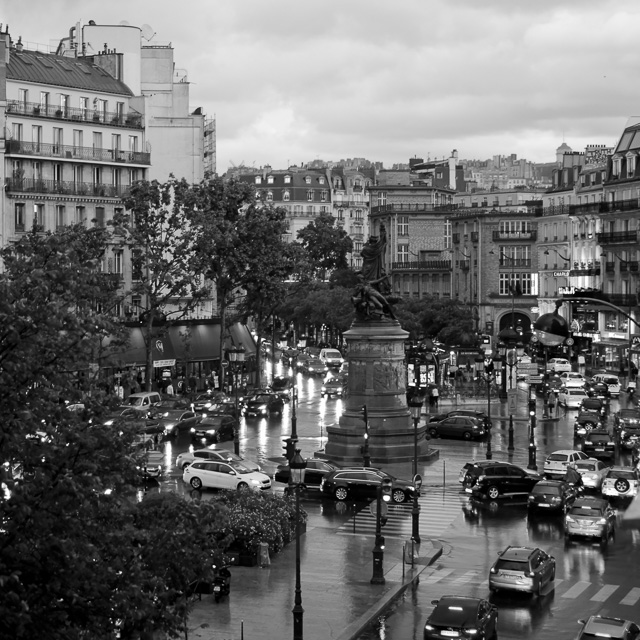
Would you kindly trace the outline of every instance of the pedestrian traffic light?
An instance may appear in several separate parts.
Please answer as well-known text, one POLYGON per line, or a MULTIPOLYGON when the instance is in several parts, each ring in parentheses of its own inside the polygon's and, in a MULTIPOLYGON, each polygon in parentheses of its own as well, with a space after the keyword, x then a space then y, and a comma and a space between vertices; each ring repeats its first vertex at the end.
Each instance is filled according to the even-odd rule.
POLYGON ((386 502, 390 502, 391 500, 392 481, 390 477, 386 477, 382 479, 381 491, 382 489, 382 499, 386 502))
POLYGON ((287 438, 283 440, 284 444, 283 449, 285 452, 285 458, 290 462, 295 454, 295 444, 292 438, 287 438))
POLYGON ((368 415, 367 406, 363 405, 361 409, 361 412, 362 418, 365 424, 365 428, 369 427, 368 426, 368 415))

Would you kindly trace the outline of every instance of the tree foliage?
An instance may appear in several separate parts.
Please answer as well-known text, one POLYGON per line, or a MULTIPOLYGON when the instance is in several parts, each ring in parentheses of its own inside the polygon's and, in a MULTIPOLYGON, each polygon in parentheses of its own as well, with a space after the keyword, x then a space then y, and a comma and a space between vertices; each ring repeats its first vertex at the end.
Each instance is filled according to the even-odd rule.
POLYGON ((336 225, 336 219, 330 213, 322 213, 304 228, 298 231, 297 236, 298 241, 307 253, 310 263, 315 267, 316 275, 322 275, 327 271, 338 269, 344 269, 348 267, 347 255, 353 250, 353 243, 347 232, 342 228, 336 225))

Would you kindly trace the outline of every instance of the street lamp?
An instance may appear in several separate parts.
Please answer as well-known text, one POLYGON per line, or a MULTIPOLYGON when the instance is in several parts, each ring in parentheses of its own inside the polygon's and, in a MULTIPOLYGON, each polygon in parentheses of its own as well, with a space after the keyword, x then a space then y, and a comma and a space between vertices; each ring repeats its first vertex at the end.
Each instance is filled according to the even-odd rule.
POLYGON ((391 495, 392 481, 390 477, 386 476, 381 479, 381 483, 377 485, 376 504, 376 522, 375 545, 373 551, 373 575, 370 581, 373 584, 385 584, 385 580, 383 568, 385 540, 381 533, 382 519, 383 515, 382 511, 384 507, 386 515, 387 505, 385 504, 391 500, 391 495))
MULTIPOLYGON (((570 258, 564 256, 556 249, 552 247, 551 248, 556 254, 559 257, 566 262, 570 262, 570 258)), ((550 255, 549 249, 548 249, 544 251, 544 255, 550 255)))
POLYGON ((239 438, 240 424, 239 426, 240 418, 238 392, 238 372, 241 372, 244 366, 245 356, 245 350, 241 343, 237 348, 233 347, 228 350, 229 359, 232 372, 234 376, 235 406, 234 442, 234 453, 239 456, 240 450, 240 443, 239 438))
POLYGON ((488 359, 485 361, 481 359, 477 359, 475 363, 476 365, 476 372, 479 377, 485 379, 487 384, 487 418, 486 423, 487 437, 486 460, 492 460, 492 432, 491 409, 491 395, 490 397, 492 375, 494 372, 494 364, 492 360, 488 359))
POLYGON ((304 610, 302 606, 301 583, 300 558, 300 491, 304 481, 304 471, 307 466, 306 460, 301 456, 300 449, 296 449, 295 454, 291 459, 289 463, 290 469, 290 483, 295 486, 296 504, 296 565, 294 606, 292 610, 293 616, 293 640, 303 640, 303 620, 304 610))
POLYGON ((537 471, 537 464, 536 460, 537 450, 534 436, 536 424, 536 414, 535 410, 531 410, 530 413, 529 440, 529 458, 527 468, 531 470, 537 471))
POLYGON ((412 520, 412 540, 419 545, 421 541, 419 533, 419 519, 420 507, 418 501, 418 493, 422 480, 418 473, 418 430, 423 404, 423 399, 419 392, 419 387, 416 394, 412 395, 409 405, 414 424, 414 450, 413 473, 413 481, 416 486, 413 497, 412 520))

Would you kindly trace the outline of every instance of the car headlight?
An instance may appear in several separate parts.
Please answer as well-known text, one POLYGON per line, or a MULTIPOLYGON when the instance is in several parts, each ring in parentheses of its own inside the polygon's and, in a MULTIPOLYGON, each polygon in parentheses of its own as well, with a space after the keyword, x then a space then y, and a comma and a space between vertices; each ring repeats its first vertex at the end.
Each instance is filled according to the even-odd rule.
POLYGON ((190 431, 191 433, 195 433, 196 430, 195 427, 191 427, 190 431))
POLYGON ((326 392, 326 387, 324 386, 321 387, 321 392, 326 392))
POLYGON ((261 484, 261 481, 257 479, 252 479, 250 480, 251 484, 257 485, 261 484))
POLYGON ((209 429, 208 431, 207 429, 207 434, 211 435, 215 435, 215 434, 217 430, 215 429, 209 429))
POLYGON ((261 405, 257 408, 261 411, 265 411, 267 409, 267 405, 265 404, 261 405))
POLYGON ((106 427, 107 426, 112 426, 114 422, 114 420, 112 419, 110 420, 109 420, 104 423, 106 427))

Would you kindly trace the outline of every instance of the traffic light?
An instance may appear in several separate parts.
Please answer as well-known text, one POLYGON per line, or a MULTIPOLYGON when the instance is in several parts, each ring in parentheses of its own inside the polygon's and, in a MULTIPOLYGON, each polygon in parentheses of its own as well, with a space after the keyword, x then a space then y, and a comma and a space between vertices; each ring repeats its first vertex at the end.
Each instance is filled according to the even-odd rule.
POLYGON ((368 415, 367 406, 363 405, 361 409, 362 418, 365 424, 365 428, 368 429, 368 415))
POLYGON ((295 444, 292 438, 287 438, 283 440, 284 444, 283 449, 285 452, 285 458, 290 462, 295 454, 295 444))
POLYGON ((382 499, 386 502, 391 502, 392 481, 390 477, 386 477, 382 479, 381 491, 382 489, 382 499))

